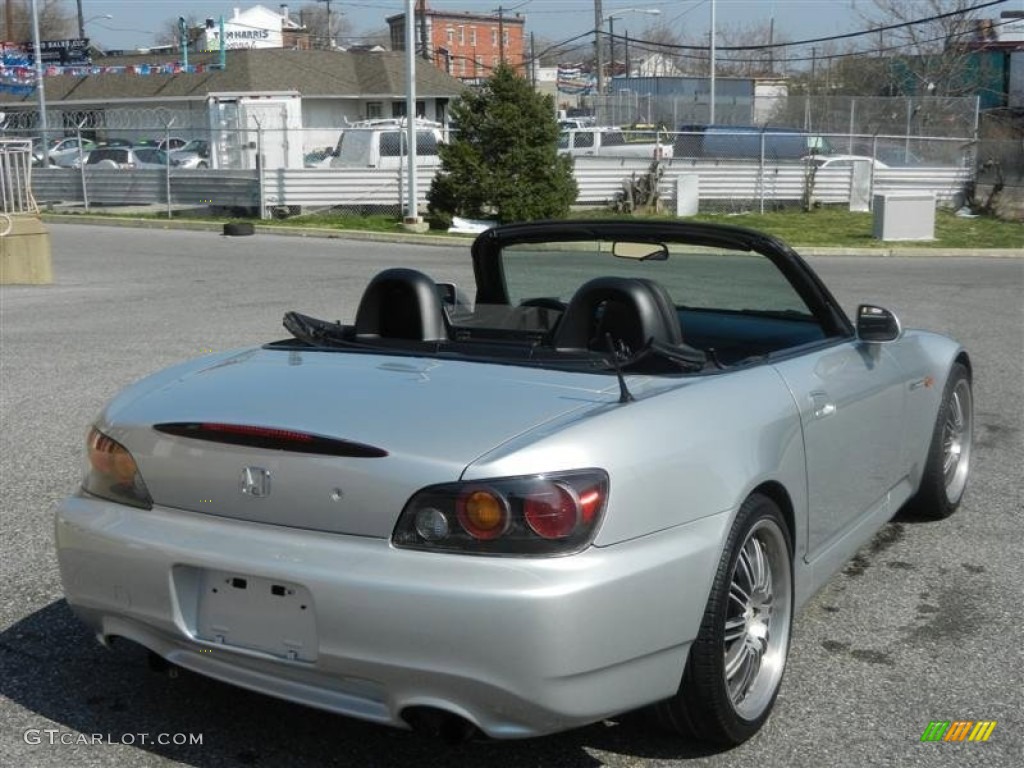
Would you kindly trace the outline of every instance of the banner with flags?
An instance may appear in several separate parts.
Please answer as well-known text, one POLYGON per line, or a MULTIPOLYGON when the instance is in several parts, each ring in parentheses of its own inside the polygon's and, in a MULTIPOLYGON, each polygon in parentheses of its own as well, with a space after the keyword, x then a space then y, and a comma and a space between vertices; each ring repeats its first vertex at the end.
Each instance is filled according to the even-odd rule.
POLYGON ((557 72, 557 92, 574 95, 592 95, 596 87, 596 79, 593 74, 585 71, 580 66, 565 66, 559 65, 557 72))
MULTIPOLYGON (((124 74, 140 76, 159 75, 194 74, 220 69, 219 64, 209 64, 203 63, 185 66, 179 62, 171 63, 119 65, 112 66, 82 65, 61 66, 48 65, 43 68, 43 74, 47 77, 66 75, 77 77, 116 74, 124 74)), ((5 49, 0 67, 0 91, 11 92, 22 95, 31 92, 36 87, 36 73, 32 63, 19 59, 13 53, 9 58, 5 49)))

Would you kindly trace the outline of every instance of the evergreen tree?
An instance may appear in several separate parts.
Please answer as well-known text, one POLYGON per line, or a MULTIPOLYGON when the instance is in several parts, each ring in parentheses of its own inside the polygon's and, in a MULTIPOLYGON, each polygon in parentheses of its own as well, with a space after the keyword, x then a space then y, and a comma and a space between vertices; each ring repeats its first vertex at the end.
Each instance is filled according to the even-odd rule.
POLYGON ((451 111, 457 130, 450 143, 440 148, 441 167, 433 180, 428 196, 431 212, 446 218, 454 215, 475 218, 495 216, 503 223, 562 217, 567 215, 578 191, 572 172, 572 158, 557 154, 558 129, 552 97, 539 94, 509 66, 501 65, 478 91, 468 93, 453 104, 451 111))

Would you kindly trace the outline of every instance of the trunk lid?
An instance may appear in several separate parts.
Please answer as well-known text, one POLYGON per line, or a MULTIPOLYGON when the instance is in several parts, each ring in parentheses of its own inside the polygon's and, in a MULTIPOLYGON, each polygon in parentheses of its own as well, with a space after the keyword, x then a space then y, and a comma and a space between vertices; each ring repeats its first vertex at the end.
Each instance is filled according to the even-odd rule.
POLYGON ((554 420, 573 419, 617 400, 617 383, 607 376, 425 358, 266 348, 247 351, 212 361, 207 358, 139 383, 111 403, 98 426, 131 450, 155 504, 257 522, 372 537, 388 537, 407 499, 423 486, 456 480, 474 459, 506 441, 554 420), (372 446, 388 453, 378 457, 320 455, 201 440, 158 432, 154 424, 212 422, 301 432, 372 446))

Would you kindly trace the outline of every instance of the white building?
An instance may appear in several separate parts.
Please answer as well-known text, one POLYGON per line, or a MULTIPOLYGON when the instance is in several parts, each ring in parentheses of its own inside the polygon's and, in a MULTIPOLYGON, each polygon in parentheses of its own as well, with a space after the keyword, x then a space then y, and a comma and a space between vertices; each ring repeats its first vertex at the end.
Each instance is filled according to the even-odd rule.
MULTIPOLYGON (((239 7, 234 8, 234 16, 224 19, 224 31, 225 47, 229 49, 294 47, 285 45, 285 36, 287 32, 299 31, 303 28, 289 17, 288 6, 282 4, 280 13, 262 5, 256 5, 243 11, 239 7)), ((218 19, 208 19, 200 41, 200 49, 206 51, 215 51, 220 49, 220 25, 218 19)))

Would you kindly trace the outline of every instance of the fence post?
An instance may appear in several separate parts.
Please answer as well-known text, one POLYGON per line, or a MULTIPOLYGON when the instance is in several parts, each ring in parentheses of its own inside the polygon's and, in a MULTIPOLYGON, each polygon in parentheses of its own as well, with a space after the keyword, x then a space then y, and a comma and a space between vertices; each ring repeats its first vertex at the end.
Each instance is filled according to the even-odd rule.
POLYGON ((875 187, 875 163, 877 155, 878 133, 877 128, 876 131, 872 138, 872 147, 871 151, 872 161, 872 169, 870 177, 869 194, 869 207, 873 206, 875 187))
POLYGON ((761 214, 764 215, 764 209, 765 183, 764 179, 765 169, 765 131, 768 126, 763 126, 759 136, 760 140, 760 153, 758 178, 759 198, 759 209, 761 214))
POLYGON ((856 98, 851 96, 850 109, 849 131, 848 146, 848 154, 853 155, 853 138, 855 131, 855 120, 856 98))
POLYGON ((263 151, 264 146, 263 139, 263 131, 261 123, 257 120, 257 158, 258 176, 259 194, 260 220, 268 219, 267 211, 265 187, 265 175, 263 151))
POLYGON ((87 118, 83 118, 76 127, 76 134, 78 145, 79 166, 84 207, 86 212, 90 211, 85 168, 85 160, 82 145, 81 129, 87 118))
POLYGON ((165 145, 164 149, 165 155, 165 189, 167 216, 168 220, 172 218, 171 192, 170 173, 170 129, 176 118, 172 118, 169 122, 165 123, 165 145))

